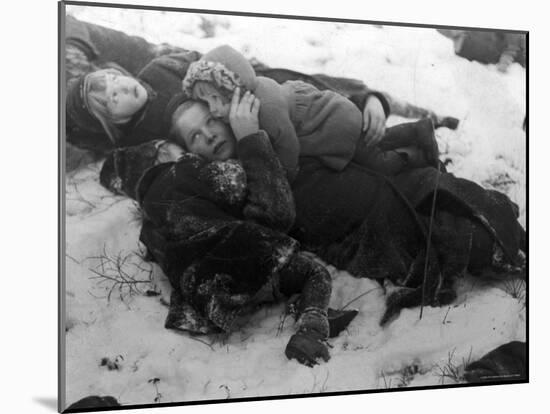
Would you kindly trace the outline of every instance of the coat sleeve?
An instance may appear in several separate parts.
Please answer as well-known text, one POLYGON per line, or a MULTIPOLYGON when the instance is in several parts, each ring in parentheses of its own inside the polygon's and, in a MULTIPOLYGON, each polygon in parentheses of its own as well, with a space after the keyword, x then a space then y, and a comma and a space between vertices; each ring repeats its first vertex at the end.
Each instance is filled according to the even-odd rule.
POLYGON ((193 51, 181 52, 163 55, 154 59, 142 69, 138 75, 138 77, 146 81, 148 81, 151 76, 159 76, 158 71, 166 71, 174 75, 181 80, 185 77, 190 63, 191 63, 199 59, 201 55, 197 52, 193 51))
POLYGON ((261 105, 259 117, 260 127, 267 132, 271 141, 273 150, 280 161, 286 173, 288 179, 291 183, 296 176, 298 171, 298 160, 300 152, 300 146, 295 128, 291 121, 286 107, 282 104, 261 101, 261 105))
POLYGON ((113 148, 113 144, 107 134, 102 132, 91 132, 80 128, 68 119, 66 127, 66 139, 67 143, 75 146, 81 149, 93 151, 94 156, 99 157, 107 155, 113 148))
POLYGON ((263 130, 239 140, 238 146, 238 156, 242 163, 247 176, 248 194, 245 207, 243 211, 245 218, 273 229, 284 232, 288 231, 295 221, 295 210, 294 201, 290 187, 284 171, 271 145, 267 135, 263 130))
POLYGON ((120 65, 135 76, 149 61, 156 57, 157 45, 148 42, 141 37, 129 35, 123 32, 102 26, 79 20, 71 16, 66 16, 66 40, 68 44, 75 45, 85 53, 90 61, 99 62, 103 63, 113 61, 120 65))
POLYGON ((349 99, 357 106, 362 114, 365 107, 367 100, 370 96, 374 96, 379 99, 383 107, 386 117, 386 118, 390 115, 391 111, 389 103, 383 93, 371 90, 367 90, 356 94, 352 94, 349 99))

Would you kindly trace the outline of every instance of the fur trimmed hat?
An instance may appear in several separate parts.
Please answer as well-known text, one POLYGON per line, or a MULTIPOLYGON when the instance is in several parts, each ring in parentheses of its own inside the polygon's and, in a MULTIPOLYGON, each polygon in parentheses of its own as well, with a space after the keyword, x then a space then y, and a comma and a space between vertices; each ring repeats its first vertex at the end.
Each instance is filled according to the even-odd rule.
POLYGON ((199 81, 203 81, 213 84, 226 98, 231 99, 234 89, 238 87, 254 92, 257 85, 257 78, 254 69, 248 60, 238 51, 227 45, 223 45, 212 50, 206 54, 199 60, 190 64, 186 75, 182 83, 184 92, 191 97, 195 83, 199 81))
POLYGON ((182 83, 184 92, 189 97, 193 97, 193 88, 196 82, 202 81, 214 85, 218 91, 230 100, 234 90, 242 85, 239 75, 226 68, 222 63, 209 61, 200 60, 190 64, 188 71, 182 83))
MULTIPOLYGON (((94 74, 101 72, 115 72, 123 76, 134 77, 130 73, 119 65, 110 62, 105 68, 94 71, 70 80, 67 85, 66 104, 66 110, 69 122, 81 129, 93 133, 106 133, 115 145, 118 137, 121 133, 120 127, 100 119, 94 114, 89 103, 88 92, 92 86, 94 74)), ((147 90, 147 103, 155 98, 156 94, 149 85, 138 78, 134 78, 147 90)), ((130 123, 137 122, 144 113, 147 104, 134 114, 130 123)))

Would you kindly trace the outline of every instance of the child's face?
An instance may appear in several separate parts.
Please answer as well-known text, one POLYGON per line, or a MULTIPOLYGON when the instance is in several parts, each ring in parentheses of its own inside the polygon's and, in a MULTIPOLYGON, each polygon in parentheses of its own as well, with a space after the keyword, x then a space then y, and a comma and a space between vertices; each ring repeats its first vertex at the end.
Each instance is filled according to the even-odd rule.
POLYGON ((107 101, 106 105, 112 119, 117 123, 125 123, 129 121, 133 115, 141 109, 145 105, 148 96, 147 91, 136 79, 114 72, 109 72, 105 74, 105 89, 104 96, 107 101))
POLYGON ((228 122, 230 109, 230 102, 210 83, 198 81, 193 88, 193 94, 195 99, 201 100, 208 104, 210 112, 214 117, 222 119, 226 122, 228 122))
POLYGON ((175 129, 178 131, 179 138, 183 140, 183 144, 189 152, 200 155, 211 161, 217 160, 224 161, 234 157, 236 153, 236 141, 234 136, 228 125, 222 121, 213 117, 206 106, 199 102, 198 101, 182 113, 178 118, 173 120, 175 129))

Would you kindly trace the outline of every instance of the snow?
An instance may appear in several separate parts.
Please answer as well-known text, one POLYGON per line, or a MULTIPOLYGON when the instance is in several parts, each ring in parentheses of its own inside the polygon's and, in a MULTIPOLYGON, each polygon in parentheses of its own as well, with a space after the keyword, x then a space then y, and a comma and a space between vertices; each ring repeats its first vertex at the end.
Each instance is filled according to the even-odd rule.
MULTIPOLYGON (((98 183, 100 162, 66 175, 66 401, 70 403, 90 394, 115 396, 122 404, 140 404, 404 387, 455 383, 446 373, 510 340, 526 340, 525 287, 512 281, 481 281, 469 276, 459 283, 457 300, 449 306, 425 309, 421 320, 418 309, 403 310, 399 318, 383 329, 377 324, 384 311, 384 294, 376 281, 355 278, 328 265, 334 282, 331 307, 358 308, 359 314, 346 331, 331 341, 331 361, 309 369, 285 358, 283 351, 294 330, 292 318, 284 319, 284 304, 269 306, 255 313, 242 330, 227 337, 194 337, 164 329, 170 285, 158 267, 142 261, 143 247, 138 243, 139 215, 133 201, 112 195, 98 183), (113 281, 97 278, 99 273, 111 277, 122 274, 138 282, 133 288, 113 286, 113 281), (101 365, 105 357, 111 363, 101 365)), ((285 67, 309 73, 324 73, 361 79, 371 86, 408 101, 461 119, 457 131, 439 129, 436 134, 445 158, 452 159, 451 172, 507 194, 520 206, 520 223, 526 223, 526 136, 521 127, 525 113, 526 71, 515 63, 505 75, 492 66, 469 62, 454 55, 451 42, 432 29, 219 16, 67 6, 67 10, 75 17, 141 36, 154 43, 166 42, 202 52, 225 42, 273 67, 285 67)), ((390 117, 389 125, 403 120, 390 117)))

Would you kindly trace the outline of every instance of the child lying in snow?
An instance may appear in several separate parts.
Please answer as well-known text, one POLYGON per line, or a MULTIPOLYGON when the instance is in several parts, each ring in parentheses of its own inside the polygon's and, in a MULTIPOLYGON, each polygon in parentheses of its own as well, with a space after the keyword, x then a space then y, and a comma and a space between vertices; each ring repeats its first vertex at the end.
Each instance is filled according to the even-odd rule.
MULTIPOLYGON (((311 159, 301 160, 301 170, 293 188, 297 216, 294 225, 293 233, 310 251, 314 251, 325 261, 358 277, 387 278, 404 288, 388 296, 387 308, 380 324, 387 323, 405 307, 451 303, 456 296, 452 284, 454 279, 468 270, 472 272, 485 270, 522 271, 522 261, 519 251, 525 248, 524 231, 517 221, 517 207, 503 194, 483 188, 474 183, 431 168, 418 168, 396 176, 390 181, 353 164, 338 172, 326 168, 317 160, 311 159), (437 205, 433 220, 428 267, 425 275, 427 237, 434 191, 437 191, 437 205)), ((227 161, 233 158, 243 159, 243 149, 231 135, 228 126, 213 117, 204 103, 186 100, 175 109, 172 116, 172 131, 174 138, 184 142, 190 152, 199 152, 206 160, 227 161)), ((256 117, 254 125, 240 122, 241 117, 252 117, 259 112, 259 101, 247 91, 241 100, 249 103, 251 110, 235 110, 235 101, 239 101, 238 95, 233 93, 231 126, 237 137, 259 133, 259 121, 256 117)), ((270 187, 278 187, 280 177, 269 178, 269 169, 248 161, 245 167, 262 177, 261 182, 270 187)), ((273 208, 269 203, 262 208, 266 211, 273 208)), ((269 163, 279 162, 272 158, 269 163)))
MULTIPOLYGON (((395 174, 410 166, 436 165, 438 156, 431 121, 427 120, 417 123, 406 124, 406 135, 400 132, 398 138, 388 136, 381 139, 382 147, 375 142, 360 142, 363 117, 360 110, 350 100, 330 90, 321 91, 309 84, 301 81, 287 81, 281 85, 266 77, 256 76, 251 65, 239 52, 228 46, 221 46, 209 52, 199 60, 190 64, 183 82, 184 92, 189 96, 207 102, 213 115, 228 122, 231 98, 235 90, 253 93, 261 103, 259 114, 261 128, 266 131, 272 142, 273 147, 291 181, 296 176, 299 156, 319 158, 328 168, 341 172, 351 160, 385 174, 395 174)), ((389 111, 387 103, 381 94, 371 93, 369 97, 378 101, 381 111, 386 112, 385 117, 389 111)))
POLYGON ((136 78, 121 67, 98 70, 70 80, 67 86, 67 140, 80 148, 85 148, 101 154, 113 148, 135 145, 155 139, 160 139, 166 136, 168 127, 164 121, 164 112, 171 98, 177 94, 190 62, 198 59, 200 55, 196 51, 162 56, 154 59, 139 72, 136 78))
MULTIPOLYGON (((83 74, 84 67, 94 67, 84 62, 81 68, 79 62, 67 62, 72 68, 75 75, 68 80, 66 109, 67 113, 67 141, 82 149, 92 150, 96 155, 103 155, 113 148, 135 145, 155 139, 164 139, 168 134, 169 123, 165 118, 165 112, 172 98, 181 92, 181 86, 190 63, 199 59, 200 53, 190 52, 173 53, 157 57, 141 68, 135 77, 121 66, 129 65, 128 57, 133 53, 124 53, 118 61, 109 63, 107 68, 83 74)), ((380 109, 383 119, 375 114, 377 100, 372 102, 369 97, 374 94, 361 82, 319 75, 311 76, 278 68, 267 72, 264 68, 262 72, 277 79, 283 72, 288 79, 303 79, 319 83, 321 77, 325 81, 344 89, 348 94, 352 92, 359 105, 364 106, 366 115, 371 121, 368 126, 367 135, 376 138, 381 132, 385 119, 384 110, 380 109)), ((114 47, 125 48, 133 43, 128 39, 114 47)), ((112 37, 109 31, 98 36, 103 40, 112 37)), ((135 50, 133 54, 142 56, 138 61, 142 61, 143 50, 135 50)), ((137 61, 130 65, 136 73, 138 65, 137 61)), ((101 32, 103 28, 96 28, 101 32)))
MULTIPOLYGON (((325 268, 301 252, 297 242, 285 233, 293 223, 295 213, 292 194, 283 170, 274 156, 266 134, 262 131, 237 133, 235 145, 239 160, 211 161, 195 154, 184 154, 180 148, 164 141, 156 141, 129 148, 116 150, 104 163, 100 178, 102 184, 113 191, 125 194, 138 201, 144 216, 140 239, 146 246, 150 255, 161 267, 170 280, 174 289, 165 327, 199 333, 230 332, 238 327, 240 317, 259 304, 301 292, 297 333, 292 336, 286 348, 286 356, 310 366, 318 359, 329 360, 329 354, 325 342, 331 330, 341 331, 357 312, 340 313, 334 321, 341 327, 330 326, 327 313, 331 289, 331 279, 325 268)), ((252 100, 244 100, 238 105, 251 115, 252 100)), ((227 126, 220 121, 213 121, 220 137, 227 126)), ((236 131, 249 131, 245 122, 236 131)))

